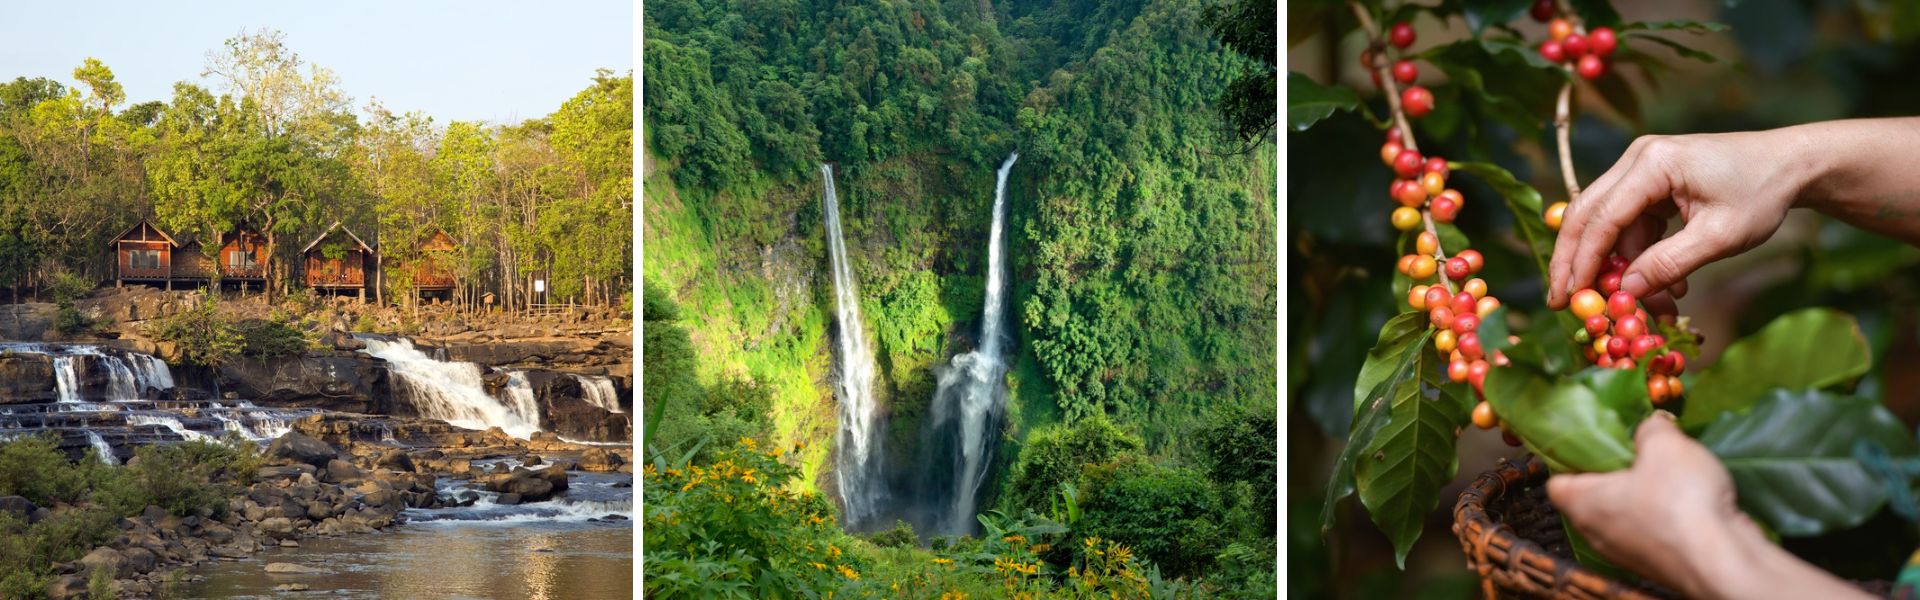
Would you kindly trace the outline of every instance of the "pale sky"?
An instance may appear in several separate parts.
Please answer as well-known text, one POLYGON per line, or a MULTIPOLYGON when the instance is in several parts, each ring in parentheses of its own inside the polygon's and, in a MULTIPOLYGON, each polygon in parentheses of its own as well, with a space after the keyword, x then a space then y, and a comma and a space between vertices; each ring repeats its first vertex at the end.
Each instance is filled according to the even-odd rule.
POLYGON ((186 80, 217 88, 200 77, 208 52, 243 30, 278 29, 285 33, 285 44, 305 61, 333 70, 357 111, 375 97, 395 112, 423 111, 441 125, 453 119, 510 122, 544 116, 589 84, 596 68, 609 68, 622 75, 633 69, 632 3, 622 0, 543 2, 497 0, 376 2, 361 0, 307 2, 254 0, 248 1, 138 2, 45 1, 10 5, 0 23, 0 80, 42 76, 73 86, 72 71, 88 56, 102 59, 126 90, 129 103, 171 99, 173 83, 186 80))

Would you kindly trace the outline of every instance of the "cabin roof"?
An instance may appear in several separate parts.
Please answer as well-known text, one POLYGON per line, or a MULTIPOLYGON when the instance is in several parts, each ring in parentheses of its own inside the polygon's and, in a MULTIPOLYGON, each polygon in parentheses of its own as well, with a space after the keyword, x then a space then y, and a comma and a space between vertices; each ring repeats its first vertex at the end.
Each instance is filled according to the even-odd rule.
POLYGON ((150 227, 166 241, 172 247, 180 247, 182 244, 169 235, 163 230, 150 222, 148 218, 143 217, 129 228, 113 238, 109 243, 109 247, 117 247, 118 243, 144 226, 150 227))
POLYGON ((369 253, 373 252, 372 248, 348 228, 337 220, 305 247, 301 251, 303 255, 311 251, 314 247, 330 235, 336 230, 342 231, 359 246, 359 248, 369 253))

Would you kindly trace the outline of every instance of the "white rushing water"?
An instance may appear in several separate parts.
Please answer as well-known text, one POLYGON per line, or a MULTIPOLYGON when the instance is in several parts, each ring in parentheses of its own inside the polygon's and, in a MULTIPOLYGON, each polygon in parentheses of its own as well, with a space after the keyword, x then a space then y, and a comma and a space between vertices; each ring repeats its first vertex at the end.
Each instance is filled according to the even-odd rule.
POLYGON ((619 403, 618 393, 611 379, 604 376, 589 376, 573 375, 580 383, 583 399, 590 404, 616 414, 622 413, 619 403))
POLYGON ((507 372, 508 382, 504 389, 509 401, 508 407, 522 420, 537 426, 540 421, 540 414, 535 393, 523 370, 507 372))
POLYGON ((518 410, 487 394, 480 366, 474 363, 440 361, 425 355, 406 339, 390 340, 364 336, 365 353, 388 362, 390 372, 396 379, 395 394, 405 398, 423 417, 441 420, 459 427, 481 430, 497 426, 513 437, 527 439, 538 430, 537 418, 531 422, 518 410))
POLYGON ((52 361, 59 401, 65 403, 74 403, 81 402, 75 357, 69 356, 54 356, 52 361))
POLYGON ((114 465, 120 464, 117 458, 114 454, 111 447, 98 433, 88 428, 85 432, 90 444, 95 451, 98 459, 105 464, 114 465))
POLYGON ((843 523, 856 528, 875 515, 877 505, 884 499, 879 458, 882 432, 877 423, 879 414, 872 390, 875 371, 873 355, 866 337, 859 304, 859 297, 843 236, 833 171, 830 165, 822 164, 820 168, 823 179, 823 200, 836 305, 838 375, 835 389, 839 407, 839 425, 836 437, 836 489, 844 504, 843 523))
POLYGON ((941 525, 943 533, 962 534, 972 532, 979 490, 998 443, 998 432, 994 426, 1004 413, 1006 365, 1003 354, 1003 322, 1006 270, 1003 239, 1006 183, 1018 156, 1017 152, 1010 155, 997 170, 988 253, 987 285, 979 346, 973 351, 954 357, 949 367, 940 372, 933 407, 935 428, 957 428, 958 456, 953 457, 953 481, 948 491, 949 505, 941 525))
POLYGON ((140 414, 129 414, 125 416, 126 423, 130 426, 159 425, 188 441, 209 439, 211 437, 189 429, 176 417, 160 415, 140 414))
POLYGON ((77 345, 62 347, 59 351, 49 346, 21 347, 25 351, 51 354, 58 400, 64 403, 77 403, 86 400, 79 373, 83 368, 97 370, 104 373, 107 385, 102 399, 109 401, 143 400, 149 390, 171 391, 175 386, 169 367, 163 360, 147 354, 128 352, 123 356, 103 351, 99 346, 77 345))

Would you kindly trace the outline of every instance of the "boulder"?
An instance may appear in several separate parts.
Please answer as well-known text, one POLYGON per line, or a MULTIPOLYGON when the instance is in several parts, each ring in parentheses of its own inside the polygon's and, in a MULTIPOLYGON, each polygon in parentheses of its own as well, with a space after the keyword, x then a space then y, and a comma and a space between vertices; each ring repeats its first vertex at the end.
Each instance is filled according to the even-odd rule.
POLYGON ((291 464, 303 464, 321 468, 337 458, 335 450, 324 442, 312 438, 298 432, 288 432, 272 442, 265 452, 269 458, 281 460, 291 464))
POLYGON ((103 570, 117 578, 129 577, 133 575, 125 557, 121 552, 110 547, 101 546, 95 549, 78 561, 85 567, 85 571, 89 573, 103 570))
MULTIPOLYGON (((526 371, 527 380, 534 390, 541 417, 540 428, 568 438, 581 440, 623 442, 632 439, 630 414, 612 412, 585 400, 587 391, 583 389, 581 379, 571 374, 540 370, 526 371)), ((631 388, 621 386, 619 380, 615 380, 615 390, 622 405, 631 404, 631 388)))
POLYGON ((123 554, 128 568, 135 573, 142 574, 152 572, 158 564, 158 559, 155 553, 145 548, 135 547, 126 550, 123 554))
POLYGON ((328 462, 322 475, 319 479, 323 482, 333 484, 339 484, 358 481, 363 478, 363 474, 358 468, 343 460, 334 459, 328 462))
POLYGON ((51 600, 83 600, 89 597, 88 583, 86 578, 79 575, 64 575, 51 581, 45 589, 46 596, 51 600))
POLYGON ((43 403, 57 401, 58 395, 51 357, 43 354, 8 353, 0 353, 0 404, 31 403, 43 403))
POLYGON ((580 470, 592 472, 617 472, 621 465, 625 464, 625 460, 622 456, 604 448, 591 448, 582 453, 581 458, 577 464, 580 470))
POLYGON ((323 570, 293 563, 279 562, 266 564, 265 571, 271 574, 312 574, 323 573, 323 570))
POLYGON ((30 523, 37 520, 33 516, 40 510, 32 502, 20 496, 0 496, 0 513, 6 513, 21 521, 30 523))
POLYGON ((416 465, 409 455, 405 451, 398 449, 391 449, 384 452, 374 461, 374 465, 379 468, 405 472, 412 472, 416 470, 416 465))
POLYGON ((518 505, 523 503, 522 497, 519 494, 510 493, 499 496, 495 501, 496 504, 509 506, 518 505))
POLYGON ((309 585, 301 583, 287 583, 285 584, 276 585, 274 589, 281 592, 292 592, 307 591, 311 589, 309 585))
POLYGON ((349 353, 345 355, 297 355, 266 359, 246 358, 230 361, 219 369, 219 377, 229 384, 223 387, 264 406, 315 408, 362 414, 391 414, 386 371, 383 362, 368 356, 349 353))

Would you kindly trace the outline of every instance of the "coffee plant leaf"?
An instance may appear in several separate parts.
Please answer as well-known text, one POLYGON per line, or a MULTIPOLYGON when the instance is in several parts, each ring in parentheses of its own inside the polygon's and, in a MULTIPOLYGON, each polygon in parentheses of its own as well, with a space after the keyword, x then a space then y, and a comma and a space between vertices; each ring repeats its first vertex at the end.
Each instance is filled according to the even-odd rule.
POLYGON ((1851 384, 1871 368, 1871 350, 1856 320, 1844 312, 1826 308, 1809 308, 1782 315, 1753 335, 1734 342, 1723 352, 1715 364, 1703 370, 1687 385, 1688 395, 1685 410, 1680 416, 1680 425, 1689 431, 1697 431, 1718 419, 1721 413, 1745 411, 1774 387, 1792 390, 1820 389, 1851 384))
POLYGON ((1786 537, 1805 537, 1857 526, 1873 516, 1888 500, 1883 482, 1854 454, 1857 442, 1873 442, 1894 458, 1909 458, 1920 452, 1905 425, 1874 399, 1812 390, 1773 389, 1745 413, 1720 415, 1699 437, 1699 441, 1720 458, 1735 482, 1739 506, 1748 514, 1786 537))

